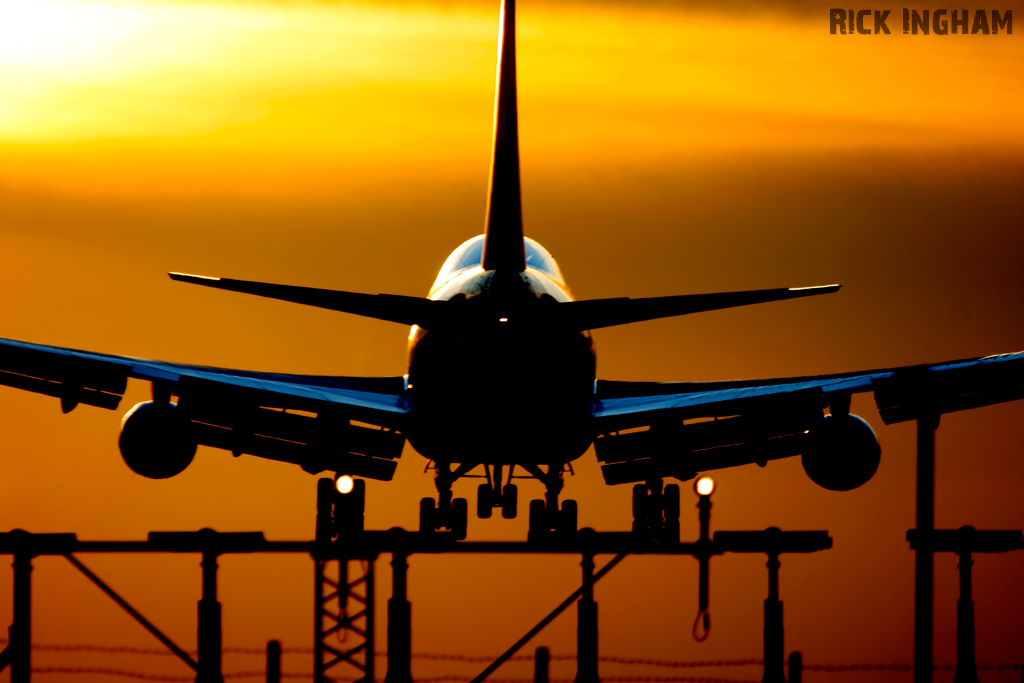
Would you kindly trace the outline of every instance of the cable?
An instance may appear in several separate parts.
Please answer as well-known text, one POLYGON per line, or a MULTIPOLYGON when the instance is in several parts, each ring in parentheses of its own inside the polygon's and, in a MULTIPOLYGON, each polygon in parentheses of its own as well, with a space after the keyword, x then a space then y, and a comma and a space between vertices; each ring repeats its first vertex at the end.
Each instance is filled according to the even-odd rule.
MULTIPOLYGON (((185 683, 194 681, 194 677, 156 675, 117 669, 109 669, 85 667, 32 667, 32 673, 96 674, 126 677, 141 680, 158 681, 164 683, 185 683)), ((609 683, 758 683, 753 681, 704 677, 603 677, 602 680, 609 683)), ((470 681, 472 677, 447 675, 435 677, 417 678, 418 683, 459 683, 470 681)), ((265 671, 247 671, 222 674, 224 679, 265 677, 265 671)), ((491 679, 491 683, 533 683, 534 679, 491 679)), ((281 673, 282 678, 313 678, 313 673, 281 673)), ((348 677, 334 678, 332 680, 349 682, 363 679, 348 677)), ((551 683, 573 683, 573 679, 554 679, 551 683)))
MULTIPOLYGON (((599 661, 613 664, 670 668, 710 668, 763 665, 763 659, 749 659, 690 661, 672 661, 611 656, 599 656, 599 661)), ((132 654, 154 656, 173 656, 173 652, 163 649, 123 646, 113 646, 82 644, 32 644, 32 650, 59 652, 94 652, 116 654, 132 654)), ((806 671, 832 672, 885 671, 914 671, 914 664, 886 664, 864 663, 842 664, 805 664, 801 668, 806 671)), ((163 677, 111 669, 66 670, 62 668, 32 669, 39 673, 106 673, 149 680, 172 681, 193 681, 195 677, 163 677)), ((410 654, 413 659, 475 663, 493 661, 495 656, 421 652, 410 654)), ((222 654, 266 655, 266 649, 255 647, 223 647, 222 654)), ((976 664, 977 670, 996 671, 1009 671, 1022 670, 1023 664, 976 664)), ((282 654, 310 654, 314 652, 313 648, 295 647, 283 647, 282 654)), ((577 659, 576 654, 552 654, 550 661, 572 661, 577 659)), ((225 677, 241 677, 264 676, 265 672, 237 672, 225 674, 225 677)), ((956 664, 936 664, 931 668, 936 671, 955 671, 956 664)), ((516 655, 508 661, 534 661, 533 655, 516 655)), ((456 676, 429 680, 472 680, 456 676)), ((281 674, 285 677, 307 677, 313 674, 281 674)), ((377 658, 387 658, 386 650, 374 653, 377 658)), ((629 678, 637 681, 655 680, 646 678, 629 678)), ((8 642, 7 638, 0 638, 0 646, 8 642)), ((197 650, 185 650, 190 654, 197 654, 197 650)), ((604 680, 626 680, 609 678, 604 680)))

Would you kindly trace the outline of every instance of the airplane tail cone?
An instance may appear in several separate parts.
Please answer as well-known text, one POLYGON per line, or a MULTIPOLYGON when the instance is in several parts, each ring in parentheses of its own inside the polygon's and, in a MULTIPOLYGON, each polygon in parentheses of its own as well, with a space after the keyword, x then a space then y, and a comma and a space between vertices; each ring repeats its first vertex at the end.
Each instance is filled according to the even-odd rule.
POLYGON ((521 273, 526 267, 522 220, 518 145, 515 38, 515 0, 502 0, 498 55, 492 160, 482 265, 485 270, 506 269, 521 273))

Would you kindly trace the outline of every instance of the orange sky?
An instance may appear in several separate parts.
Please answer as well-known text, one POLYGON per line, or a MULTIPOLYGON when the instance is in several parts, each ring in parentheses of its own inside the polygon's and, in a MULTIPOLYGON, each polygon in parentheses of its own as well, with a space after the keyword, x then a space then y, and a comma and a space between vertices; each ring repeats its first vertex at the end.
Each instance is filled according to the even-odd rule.
MULTIPOLYGON (((1024 337, 1024 181, 1024 50, 1017 36, 902 36, 898 6, 888 20, 892 36, 829 36, 826 5, 786 4, 718 10, 681 4, 565 4, 521 1, 519 35, 523 201, 527 232, 555 254, 577 297, 648 296, 841 282, 839 295, 600 330, 595 336, 602 379, 699 380, 853 371, 1021 350, 1024 337)), ((423 295, 450 250, 482 229, 491 126, 497 7, 491 3, 262 3, 1 1, 0 6, 0 336, 143 357, 276 371, 384 375, 402 374, 406 330, 398 325, 174 284, 163 274, 170 270, 369 292, 423 295)), ((316 479, 291 466, 203 449, 187 472, 170 481, 146 481, 127 470, 116 449, 118 413, 83 407, 63 417, 55 400, 1 388, 0 528, 77 532, 81 538, 138 538, 159 529, 263 530, 270 539, 310 537, 316 479)), ((782 559, 787 647, 818 663, 911 662, 913 561, 903 536, 913 522, 913 426, 884 427, 870 399, 853 405, 878 430, 884 456, 877 477, 854 493, 829 493, 809 482, 796 459, 720 472, 712 522, 716 529, 829 529, 836 545, 828 553, 782 559)), ((696 563, 689 559, 631 557, 599 584, 602 654, 675 660, 759 657, 765 578, 763 557, 724 556, 712 566, 712 637, 698 646, 688 634, 696 608, 696 563)), ((415 651, 499 654, 576 586, 579 571, 573 558, 417 557, 411 561, 415 651)), ((938 438, 937 525, 1024 528, 1024 408, 1019 402, 944 417, 938 438)), ((222 560, 225 645, 309 646, 312 607, 309 558, 229 557, 222 560)), ((60 559, 41 558, 35 572, 36 642, 156 646, 156 642, 60 559)), ((85 561, 183 645, 193 647, 198 557, 84 557, 85 561)), ((975 585, 979 662, 1024 662, 1024 553, 976 558, 975 585)), ((368 524, 377 528, 416 526, 416 501, 434 490, 422 458, 408 449, 393 482, 369 484, 368 524)), ((605 487, 592 452, 577 461, 565 494, 579 501, 581 525, 624 530, 629 524, 629 487, 605 487)), ((956 586, 955 557, 936 558, 936 661, 953 662, 956 586)), ((37 651, 37 666, 106 665, 184 676, 186 668, 161 657, 109 661, 37 651)), ((525 537, 526 515, 516 521, 470 519, 470 539, 525 537)), ((558 653, 574 652, 574 610, 536 639, 558 653)), ((475 674, 477 670, 416 660, 416 675, 475 674)), ((0 565, 0 623, 10 619, 10 569, 0 565)), ((683 537, 696 535, 695 501, 683 494, 683 537)), ((389 573, 380 561, 381 650, 389 573)), ((706 675, 755 679, 756 670, 716 669, 706 675)), ((256 658, 233 657, 225 671, 260 668, 256 658)), ((122 409, 146 398, 148 387, 132 384, 122 409)), ((809 681, 870 679, 846 674, 807 674, 809 681)), ((607 666, 607 675, 676 673, 607 666)), ((286 671, 310 671, 309 658, 286 658, 286 671)), ((527 664, 501 668, 501 677, 529 676, 527 664)), ((1019 680, 1019 673, 992 672, 982 682, 1019 680)), ((526 482, 523 500, 539 496, 540 487, 526 482)), ((455 489, 472 500, 472 481, 455 489)))

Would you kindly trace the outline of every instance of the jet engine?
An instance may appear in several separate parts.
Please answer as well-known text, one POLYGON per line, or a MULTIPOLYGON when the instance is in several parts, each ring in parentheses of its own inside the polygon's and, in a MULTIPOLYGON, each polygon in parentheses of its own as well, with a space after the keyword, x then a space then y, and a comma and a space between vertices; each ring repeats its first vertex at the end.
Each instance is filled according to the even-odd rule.
POLYGON ((824 488, 835 491, 847 491, 858 487, 870 480, 879 467, 881 450, 874 432, 868 423, 856 415, 825 415, 823 422, 810 430, 808 444, 802 456, 802 464, 810 479, 824 488))
POLYGON ((184 471, 193 459, 198 446, 188 433, 188 420, 181 415, 175 403, 157 404, 150 402, 136 404, 123 418, 119 442, 120 451, 128 467, 136 473, 151 479, 163 479, 172 477, 184 471))

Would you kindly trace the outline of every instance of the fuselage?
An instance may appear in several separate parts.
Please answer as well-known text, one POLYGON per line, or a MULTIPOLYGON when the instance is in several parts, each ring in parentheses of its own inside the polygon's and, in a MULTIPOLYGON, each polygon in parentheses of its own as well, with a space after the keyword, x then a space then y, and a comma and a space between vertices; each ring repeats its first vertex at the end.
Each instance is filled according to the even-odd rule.
POLYGON ((467 307, 460 324, 433 331, 414 325, 409 336, 408 398, 410 405, 409 441, 424 456, 440 462, 460 462, 561 464, 582 456, 593 440, 592 423, 596 361, 590 334, 558 326, 555 303, 573 301, 554 259, 532 239, 525 240, 527 267, 523 272, 484 270, 481 265, 483 235, 465 242, 447 259, 429 295, 431 299, 457 302, 467 307))

